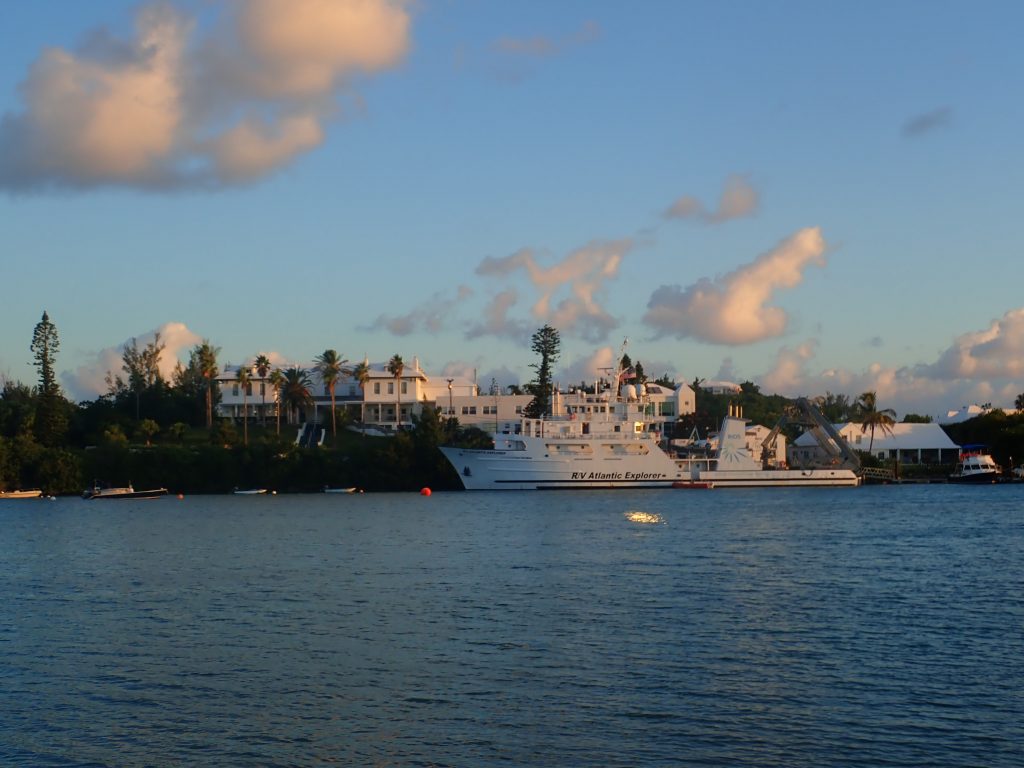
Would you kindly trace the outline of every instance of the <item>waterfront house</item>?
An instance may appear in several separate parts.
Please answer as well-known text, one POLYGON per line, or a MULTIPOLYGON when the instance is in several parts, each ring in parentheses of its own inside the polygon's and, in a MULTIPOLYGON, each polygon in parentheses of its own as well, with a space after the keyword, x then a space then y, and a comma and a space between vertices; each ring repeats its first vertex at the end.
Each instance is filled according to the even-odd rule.
MULTIPOLYGON (((872 455, 883 461, 898 460, 903 463, 920 464, 943 464, 956 462, 960 449, 937 423, 893 423, 891 435, 879 428, 875 430, 873 444, 870 430, 863 432, 861 423, 849 422, 833 425, 854 450, 867 452, 870 445, 872 455)), ((791 459, 796 464, 822 458, 822 450, 811 435, 806 433, 796 439, 791 447, 791 459)))

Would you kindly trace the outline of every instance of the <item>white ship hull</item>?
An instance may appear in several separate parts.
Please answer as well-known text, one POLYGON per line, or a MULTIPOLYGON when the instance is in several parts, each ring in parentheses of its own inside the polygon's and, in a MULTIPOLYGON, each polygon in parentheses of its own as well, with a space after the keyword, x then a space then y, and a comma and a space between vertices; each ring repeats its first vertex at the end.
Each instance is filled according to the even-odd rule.
POLYGON ((587 444, 577 441, 563 441, 540 438, 518 437, 513 441, 518 447, 511 449, 468 449, 441 447, 442 452, 458 473, 466 490, 507 490, 617 488, 666 488, 684 478, 681 469, 651 440, 614 442, 610 440, 594 440, 587 444))

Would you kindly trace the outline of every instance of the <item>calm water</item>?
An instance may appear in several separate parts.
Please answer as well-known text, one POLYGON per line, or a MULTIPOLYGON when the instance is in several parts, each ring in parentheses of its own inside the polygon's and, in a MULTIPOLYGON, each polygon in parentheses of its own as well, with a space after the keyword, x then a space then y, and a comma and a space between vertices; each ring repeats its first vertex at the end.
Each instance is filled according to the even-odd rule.
POLYGON ((545 493, 171 498, 145 502, 0 502, 0 759, 2 765, 104 766, 233 765, 478 766, 1022 766, 1024 758, 1024 486, 974 488, 929 486, 899 488, 545 493))

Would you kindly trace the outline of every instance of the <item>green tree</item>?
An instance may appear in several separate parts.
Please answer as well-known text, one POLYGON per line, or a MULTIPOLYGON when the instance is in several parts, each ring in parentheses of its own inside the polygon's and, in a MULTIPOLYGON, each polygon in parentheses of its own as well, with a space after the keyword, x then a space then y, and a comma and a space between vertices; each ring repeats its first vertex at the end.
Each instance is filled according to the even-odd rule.
POLYGON ((248 446, 248 414, 247 399, 252 383, 252 369, 247 365, 243 364, 238 367, 236 374, 236 380, 242 392, 243 398, 243 412, 242 416, 243 430, 243 445, 248 446))
POLYGON ((190 379, 202 390, 205 407, 205 424, 208 429, 212 429, 213 423, 214 390, 218 373, 217 357, 221 349, 212 345, 209 340, 204 339, 201 344, 195 346, 190 353, 190 359, 188 370, 180 377, 176 376, 176 380, 180 379, 184 386, 190 379))
POLYGON ((182 422, 176 422, 169 427, 169 432, 173 439, 180 443, 183 442, 185 436, 188 431, 188 425, 182 422))
POLYGON ((271 364, 269 358, 264 354, 260 354, 256 356, 253 366, 260 380, 261 406, 261 421, 264 428, 266 426, 265 399, 265 391, 268 375, 271 369, 271 364))
POLYGON ((34 424, 36 437, 42 445, 51 447, 60 444, 67 429, 68 419, 67 406, 56 380, 55 361, 60 344, 57 330, 44 310, 41 320, 35 327, 30 347, 34 357, 34 363, 39 372, 38 396, 34 424))
POLYGON ((156 332, 153 340, 140 350, 134 337, 122 347, 122 369, 128 377, 127 383, 118 376, 114 376, 108 371, 106 380, 110 393, 115 396, 128 391, 134 395, 136 420, 141 419, 141 397, 144 392, 162 382, 162 377, 159 368, 159 362, 166 344, 161 342, 159 332, 156 332))
POLYGON ((297 411, 313 403, 310 390, 311 382, 307 370, 297 367, 291 367, 283 373, 284 381, 282 385, 284 402, 288 409, 289 423, 292 423, 293 413, 297 418, 297 411))
POLYGON ((524 411, 525 415, 531 418, 542 418, 550 412, 552 393, 552 369, 560 354, 560 340, 559 331, 546 324, 533 334, 531 341, 531 350, 540 356, 540 362, 531 364, 536 372, 536 379, 527 387, 533 398, 524 411))
POLYGON ((275 368, 270 374, 269 381, 274 389, 276 401, 276 433, 280 436, 281 414, 284 403, 284 386, 286 381, 284 373, 279 368, 275 368))
POLYGON ((155 421, 151 419, 145 419, 139 424, 138 431, 145 441, 146 445, 150 447, 152 439, 160 430, 159 424, 155 421))
POLYGON ((397 433, 400 426, 401 412, 401 392, 400 388, 401 378, 404 371, 404 362, 401 355, 395 354, 389 361, 387 368, 388 372, 395 378, 395 385, 396 403, 395 428, 397 433))
POLYGON ((1015 399, 1014 406, 1017 411, 1024 411, 1024 393, 1020 393, 1015 399))
POLYGON ((332 427, 332 436, 336 439, 336 428, 337 424, 336 415, 336 398, 335 387, 344 372, 344 366, 348 361, 342 358, 336 350, 328 349, 315 358, 315 369, 319 375, 324 385, 328 389, 331 403, 332 427))
POLYGON ((870 438, 868 452, 871 453, 876 429, 880 430, 883 434, 892 434, 892 427, 895 423, 895 411, 891 409, 877 409, 877 393, 873 391, 868 391, 861 394, 856 403, 856 410, 862 433, 870 431, 870 438))
POLYGON ((370 369, 368 361, 364 360, 355 366, 352 371, 352 375, 359 384, 361 390, 362 400, 360 416, 360 422, 362 426, 362 433, 365 438, 365 411, 366 390, 370 377, 370 369))
POLYGON ((820 396, 814 399, 814 403, 825 418, 833 424, 837 424, 849 421, 853 407, 849 401, 849 397, 843 394, 834 394, 830 392, 826 392, 825 396, 820 396))

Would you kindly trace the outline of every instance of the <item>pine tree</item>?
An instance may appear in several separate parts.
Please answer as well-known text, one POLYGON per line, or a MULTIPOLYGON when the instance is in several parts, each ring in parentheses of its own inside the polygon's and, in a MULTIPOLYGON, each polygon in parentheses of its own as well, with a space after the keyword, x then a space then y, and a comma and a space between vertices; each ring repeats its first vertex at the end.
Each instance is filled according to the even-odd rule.
POLYGON ((536 370, 537 374, 535 381, 528 386, 529 391, 535 396, 527 406, 523 413, 530 418, 541 418, 550 413, 552 393, 552 367, 559 357, 560 349, 560 338, 558 330, 546 324, 534 333, 531 340, 531 349, 541 357, 540 362, 530 365, 536 370))
POLYGON ((34 363, 39 372, 38 396, 34 428, 36 439, 44 445, 52 447, 58 445, 66 432, 68 420, 66 404, 56 380, 55 363, 56 354, 60 345, 57 330, 44 310, 41 320, 35 327, 30 348, 34 356, 34 363))

